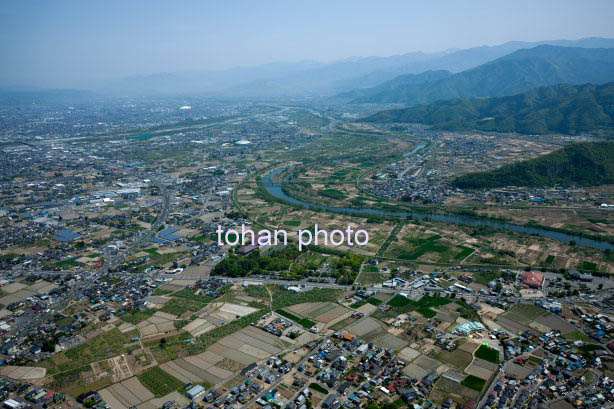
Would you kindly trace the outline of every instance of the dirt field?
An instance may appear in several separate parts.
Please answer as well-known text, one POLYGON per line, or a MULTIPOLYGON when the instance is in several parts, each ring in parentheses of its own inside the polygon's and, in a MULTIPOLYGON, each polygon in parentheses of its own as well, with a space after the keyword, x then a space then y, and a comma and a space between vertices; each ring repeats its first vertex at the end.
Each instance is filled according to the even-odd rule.
POLYGON ((141 404, 154 398, 154 395, 148 389, 144 387, 136 377, 132 377, 121 382, 115 384, 103 389, 99 392, 103 398, 109 405, 111 409, 127 409, 132 406, 136 406, 141 404))
POLYGON ((576 330, 576 328, 568 322, 556 315, 551 314, 546 316, 538 317, 535 321, 551 329, 558 330, 564 335, 572 332, 576 330))
POLYGON ((44 378, 46 374, 46 369, 42 367, 13 366, 0 366, 0 373, 1 375, 16 379, 28 380, 44 378))

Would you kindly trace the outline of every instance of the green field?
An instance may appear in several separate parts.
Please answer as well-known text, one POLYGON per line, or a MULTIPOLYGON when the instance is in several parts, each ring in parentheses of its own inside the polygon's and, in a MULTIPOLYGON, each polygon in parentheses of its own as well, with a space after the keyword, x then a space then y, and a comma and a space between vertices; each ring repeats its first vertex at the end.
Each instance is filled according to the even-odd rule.
POLYGON ((122 320, 135 325, 148 318, 152 316, 156 311, 155 309, 147 309, 145 310, 133 310, 120 316, 122 320))
POLYGON ((515 321, 522 324, 527 325, 540 316, 544 316, 550 313, 536 306, 529 304, 517 304, 505 313, 502 316, 513 321, 515 321))
POLYGON ((486 381, 473 375, 468 375, 461 383, 461 385, 465 386, 471 389, 481 392, 484 387, 486 383, 486 381))
POLYGON ((459 248, 461 251, 454 256, 454 260, 463 260, 474 252, 475 252, 475 249, 460 245, 459 245, 455 247, 459 248))
POLYGON ((360 308, 361 307, 367 304, 367 300, 365 299, 358 301, 351 305, 350 307, 354 309, 360 308))
POLYGON ((250 285, 245 290, 248 296, 256 298, 269 298, 269 293, 265 287, 266 286, 250 285))
POLYGON ((586 353, 593 351, 600 350, 605 350, 605 348, 603 346, 594 344, 586 344, 588 345, 583 345, 577 348, 581 351, 581 352, 586 353))
POLYGON ((342 200, 346 198, 346 195, 342 192, 336 189, 330 188, 329 189, 325 189, 318 192, 319 195, 325 197, 337 200, 342 200))
POLYGON ((171 290, 169 290, 160 288, 156 288, 152 293, 153 296, 161 296, 169 294, 174 292, 171 290))
POLYGON ((582 332, 578 330, 563 335, 564 338, 568 340, 575 341, 577 340, 585 342, 591 342, 591 340, 587 335, 582 332))
POLYGON ((443 350, 433 357, 443 363, 449 364, 461 370, 463 370, 472 362, 473 358, 472 354, 468 352, 464 351, 460 349, 457 349, 453 351, 447 351, 443 350))
POLYGON ((371 297, 367 299, 367 302, 372 305, 377 306, 381 305, 383 302, 383 301, 379 299, 374 297, 371 297))
POLYGON ((597 270, 597 266, 595 263, 586 261, 583 261, 581 268, 582 270, 591 271, 595 271, 597 270))
POLYGON ((298 220, 288 220, 283 222, 283 225, 296 227, 300 225, 301 222, 298 220))
POLYGON ((279 309, 275 311, 275 312, 280 315, 296 322, 302 319, 302 318, 284 310, 280 309, 279 309))
POLYGON ((442 306, 452 302, 446 298, 423 296, 420 300, 415 302, 400 295, 397 295, 388 302, 388 303, 396 313, 400 314, 413 311, 417 311, 426 317, 431 318, 437 314, 434 311, 429 308, 434 307, 442 306))
POLYGON ((310 389, 314 390, 323 394, 328 394, 328 390, 323 387, 317 383, 311 383, 309 386, 310 389))
POLYGON ((548 264, 552 264, 554 262, 555 256, 553 255, 548 255, 546 259, 545 258, 545 263, 548 264))
POLYGON ((427 307, 421 307, 415 310, 426 318, 434 318, 437 314, 437 312, 427 307))
POLYGON ((482 285, 487 286, 489 282, 497 279, 501 277, 500 273, 496 271, 485 271, 481 272, 476 272, 472 274, 472 277, 474 282, 482 285))
POLYGON ((57 365, 60 371, 66 371, 71 369, 78 368, 89 363, 119 355, 125 352, 125 344, 129 342, 128 334, 123 334, 116 328, 90 339, 86 342, 66 351, 65 354, 69 361, 57 365))
POLYGON ((282 309, 279 309, 275 311, 275 312, 289 319, 294 321, 305 328, 312 328, 315 324, 316 323, 306 318, 302 318, 293 314, 282 309))
POLYGON ((359 274, 357 283, 360 284, 364 285, 375 284, 380 283, 386 281, 387 277, 382 274, 378 272, 367 272, 366 270, 359 274))
POLYGON ((68 259, 56 262, 55 265, 62 268, 67 267, 76 266, 80 266, 78 265, 82 264, 77 261, 76 262, 76 258, 71 258, 69 259, 68 259))
POLYGON ((483 344, 475 352, 475 357, 494 363, 499 363, 499 351, 483 344))
POLYGON ((164 305, 160 310, 160 311, 179 316, 189 311, 196 312, 205 307, 207 303, 203 303, 187 299, 172 298, 167 302, 164 305))
POLYGON ((272 286, 273 296, 273 308, 278 309, 297 304, 309 302, 322 302, 329 301, 336 302, 341 295, 341 291, 336 289, 316 288, 309 291, 303 292, 297 294, 287 290, 280 286, 272 286))
POLYGON ((398 258, 406 260, 415 260, 425 254, 430 253, 437 253, 442 254, 449 250, 449 247, 445 245, 437 243, 439 236, 433 236, 438 238, 433 240, 428 240, 428 242, 418 247, 411 251, 404 251, 399 254, 398 258))
POLYGON ((182 390, 184 383, 169 374, 158 367, 154 367, 136 376, 140 382, 158 398, 162 397, 176 390, 182 390))

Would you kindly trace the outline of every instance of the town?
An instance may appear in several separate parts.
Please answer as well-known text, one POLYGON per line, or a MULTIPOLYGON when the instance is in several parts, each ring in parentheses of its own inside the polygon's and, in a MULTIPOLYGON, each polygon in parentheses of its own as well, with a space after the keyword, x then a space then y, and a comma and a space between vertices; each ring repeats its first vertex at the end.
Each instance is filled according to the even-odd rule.
POLYGON ((215 4, 211 2, 87 1, 24 2, 5 0, 0 16, 4 55, 0 88, 0 406, 10 409, 614 409, 614 104, 614 53, 613 6, 605 1, 503 5, 493 2, 422 4, 392 0, 385 5, 362 1, 215 4))

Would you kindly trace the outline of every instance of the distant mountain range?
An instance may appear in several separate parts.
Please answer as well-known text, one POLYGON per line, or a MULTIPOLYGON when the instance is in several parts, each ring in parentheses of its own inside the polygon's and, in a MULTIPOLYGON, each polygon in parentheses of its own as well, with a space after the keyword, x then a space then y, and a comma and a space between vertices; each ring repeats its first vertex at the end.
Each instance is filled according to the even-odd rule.
POLYGON ((603 85, 586 84, 582 85, 561 84, 536 88, 514 96, 479 99, 454 99, 409 108, 383 111, 363 119, 364 122, 407 122, 431 125, 436 129, 447 130, 475 130, 502 132, 514 132, 528 134, 562 133, 571 134, 602 129, 614 129, 614 81, 603 85))
POLYGON ((509 42, 501 45, 477 47, 463 50, 450 50, 438 53, 427 53, 417 52, 387 57, 352 58, 330 63, 321 63, 310 61, 291 63, 278 63, 216 71, 207 70, 134 76, 107 84, 99 91, 123 94, 184 94, 205 93, 228 96, 250 97, 291 96, 331 96, 336 94, 361 88, 372 87, 405 74, 418 74, 428 71, 439 71, 444 70, 457 73, 476 67, 519 50, 546 44, 569 47, 598 48, 614 48, 614 39, 596 38, 587 38, 573 41, 562 40, 535 42, 509 42))
POLYGON ((436 80, 420 82, 404 81, 406 76, 400 77, 370 89, 357 91, 357 96, 351 101, 358 103, 402 103, 410 105, 422 104, 457 98, 469 98, 514 95, 539 86, 566 83, 577 84, 589 82, 599 84, 614 80, 614 48, 588 48, 542 45, 528 49, 522 49, 474 68, 436 80))
POLYGON ((546 155, 540 156, 536 158, 506 165, 492 171, 472 173, 458 177, 453 181, 453 185, 459 188, 492 188, 510 186, 525 186, 532 187, 562 185, 594 186, 614 183, 614 142, 590 142, 570 145, 546 155))

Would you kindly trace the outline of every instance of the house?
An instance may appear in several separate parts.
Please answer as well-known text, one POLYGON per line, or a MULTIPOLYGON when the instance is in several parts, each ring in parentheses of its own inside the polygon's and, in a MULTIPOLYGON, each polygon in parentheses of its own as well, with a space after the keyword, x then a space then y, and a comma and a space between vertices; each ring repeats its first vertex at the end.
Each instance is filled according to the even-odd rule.
POLYGON ((258 248, 258 245, 246 245, 237 249, 237 253, 242 255, 246 255, 250 253, 258 248))
POLYGON ((339 400, 337 395, 329 395, 324 401, 321 406, 324 409, 336 409, 340 406, 341 402, 339 400))
POLYGON ((199 385, 195 385, 195 386, 188 390, 186 394, 188 398, 193 400, 204 393, 205 392, 205 388, 203 386, 199 385))
POLYGON ((536 272, 525 272, 522 276, 520 286, 525 288, 540 289, 543 287, 545 279, 544 274, 536 272))

